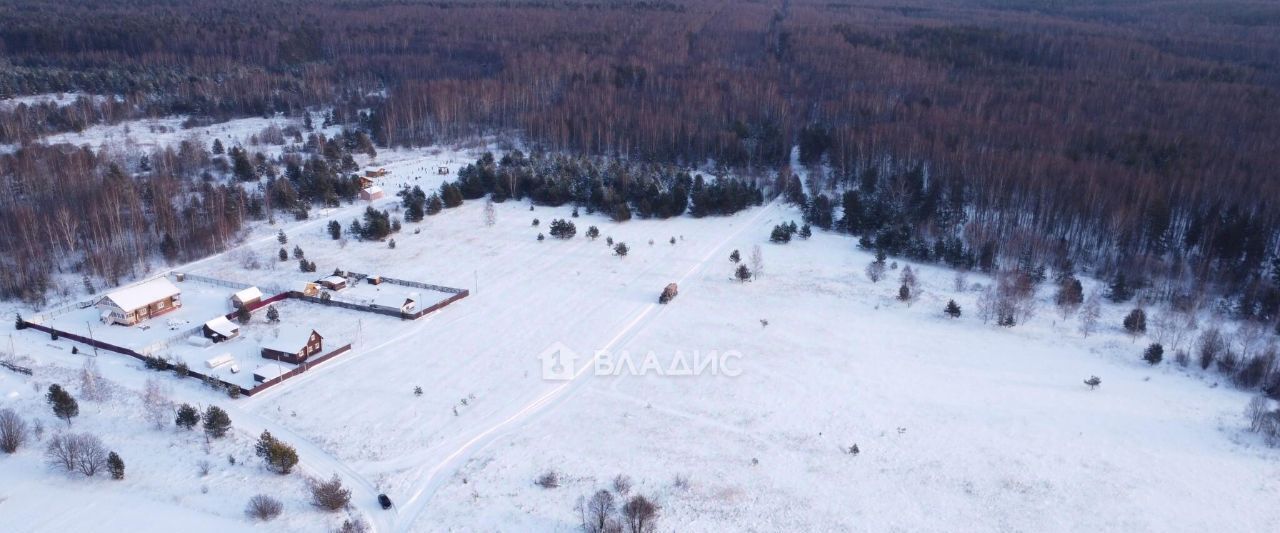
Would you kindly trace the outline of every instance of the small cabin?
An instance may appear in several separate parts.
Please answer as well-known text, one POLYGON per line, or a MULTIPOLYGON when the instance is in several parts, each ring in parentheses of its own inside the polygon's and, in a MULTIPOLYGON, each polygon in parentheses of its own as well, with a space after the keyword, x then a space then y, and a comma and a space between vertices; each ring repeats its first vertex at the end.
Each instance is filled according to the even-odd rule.
POLYGON ((322 350, 323 337, 313 329, 295 329, 291 330, 282 330, 275 339, 264 341, 261 353, 263 358, 275 360, 293 364, 302 364, 310 357, 318 353, 322 350))
POLYGON ((366 279, 367 282, 372 285, 380 285, 383 281, 381 275, 375 275, 371 276, 368 276, 366 279))
POLYGON ((444 166, 439 166, 437 169, 437 174, 440 175, 448 175, 450 172, 448 167, 444 166))
POLYGON ((320 293, 320 286, 315 282, 304 282, 299 287, 298 292, 305 296, 314 297, 318 297, 320 293))
POLYGON ((101 312, 101 318, 104 323, 131 326, 143 321, 175 310, 181 307, 180 290, 166 278, 161 277, 137 285, 109 293, 99 300, 95 305, 101 312))
POLYGON ((332 275, 316 281, 319 286, 329 290, 340 290, 347 287, 347 278, 336 275, 332 275))
POLYGON ((401 294, 380 294, 370 302, 370 306, 374 308, 393 311, 401 313, 413 313, 416 309, 416 301, 414 297, 401 294))
POLYGON ((365 170, 365 177, 372 178, 378 178, 387 176, 390 173, 384 168, 380 168, 375 170, 365 170))
POLYGON ((263 383, 280 377, 287 373, 289 370, 279 364, 269 363, 258 366, 253 372, 253 378, 256 383, 263 383))
POLYGON ((369 177, 362 176, 358 178, 358 184, 360 189, 364 189, 375 186, 376 184, 375 180, 369 177))
POLYGON ((380 199, 385 196, 383 189, 377 186, 371 186, 360 190, 359 195, 359 199, 366 201, 372 201, 380 199))
POLYGON ((215 343, 222 342, 238 336, 239 332, 239 327, 223 316, 219 316, 205 323, 202 328, 203 336, 215 343))
POLYGON ((263 295, 260 289, 255 286, 246 288, 233 294, 231 298, 232 307, 237 308, 258 303, 262 300, 263 295))

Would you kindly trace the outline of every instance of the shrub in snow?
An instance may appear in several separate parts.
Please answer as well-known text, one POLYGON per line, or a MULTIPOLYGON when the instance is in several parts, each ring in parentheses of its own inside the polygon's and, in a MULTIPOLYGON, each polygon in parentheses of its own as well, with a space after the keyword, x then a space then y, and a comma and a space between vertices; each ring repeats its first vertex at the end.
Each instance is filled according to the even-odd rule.
POLYGON ((1091 391, 1092 390, 1099 386, 1101 382, 1100 378, 1096 376, 1092 376, 1088 379, 1084 380, 1084 384, 1088 385, 1091 391))
POLYGON ((618 242, 614 247, 614 253, 619 256, 624 257, 628 254, 629 249, 625 242, 618 242))
POLYGON ((555 488, 559 487, 559 476, 557 472, 553 470, 548 470, 536 478, 534 482, 537 486, 547 489, 555 488))
POLYGON ((1152 343, 1144 350, 1143 359, 1145 361, 1150 365, 1158 365, 1162 360, 1164 351, 1163 346, 1159 343, 1152 343))
POLYGON ((343 487, 342 481, 335 473, 330 480, 324 482, 312 480, 310 484, 310 491, 313 505, 323 510, 336 511, 344 508, 349 504, 351 494, 350 490, 343 487))
POLYGON ((263 494, 259 494, 251 498, 246 507, 246 514, 254 519, 264 521, 270 521, 282 514, 283 506, 279 500, 263 494))
POLYGON ((615 491, 624 496, 629 493, 632 486, 632 481, 630 477, 624 474, 619 474, 613 479, 612 484, 615 491))
POLYGON ((338 529, 335 529, 336 533, 367 533, 369 530, 368 524, 360 518, 356 517, 357 518, 345 519, 338 529))
POLYGON ((25 444, 29 436, 28 428, 26 422, 17 412, 10 408, 0 409, 0 451, 9 454, 15 453, 19 448, 25 444))

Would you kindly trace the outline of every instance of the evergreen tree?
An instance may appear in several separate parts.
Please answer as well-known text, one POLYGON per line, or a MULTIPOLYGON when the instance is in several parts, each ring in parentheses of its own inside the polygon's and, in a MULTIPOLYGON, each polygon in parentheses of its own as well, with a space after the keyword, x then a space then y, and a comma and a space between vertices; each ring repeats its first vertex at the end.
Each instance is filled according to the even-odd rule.
POLYGON ((212 144, 211 150, 212 154, 216 155, 220 155, 225 153, 225 148, 220 139, 215 139, 212 144))
POLYGON ((576 227, 572 222, 561 219, 554 219, 550 226, 550 232, 551 236, 562 239, 570 239, 576 235, 576 227))
POLYGON ((785 225, 778 225, 773 228, 770 237, 770 241, 774 243, 783 244, 788 243, 791 239, 791 233, 785 225))
POLYGON ((745 282, 750 280, 752 276, 750 269, 748 268, 746 264, 739 263, 735 273, 735 277, 741 282, 745 282))
POLYGON ((280 319, 279 311, 273 305, 269 305, 267 310, 266 317, 269 323, 278 323, 280 319))
POLYGON ((1108 288, 1107 298, 1114 303, 1121 303, 1129 301, 1133 296, 1133 289, 1130 285, 1124 273, 1119 273, 1113 280, 1108 288))
POLYGON ((905 283, 900 286, 898 293, 898 300, 905 302, 911 300, 911 288, 905 283))
POLYGON ((231 153, 232 159, 233 172, 237 179, 241 181, 255 181, 259 179, 257 170, 250 160, 245 150, 238 148, 234 148, 231 153))
POLYGON ((281 262, 289 260, 289 255, 285 248, 281 247, 278 252, 278 257, 281 262))
POLYGON ((1135 308, 1124 318, 1123 323, 1124 328, 1130 335, 1137 336, 1146 332, 1146 317, 1145 312, 1141 309, 1135 308))
POLYGON ((1083 382, 1090 387, 1090 390, 1094 390, 1100 385, 1101 381, 1099 377, 1095 376, 1091 376, 1091 377, 1083 382))
POLYGON ((618 242, 614 247, 614 253, 619 256, 625 257, 629 251, 628 246, 623 242, 618 242))
POLYGON ((288 240, 287 235, 282 231, 284 230, 279 230, 277 236, 277 240, 281 246, 287 244, 288 240))
POLYGON ((48 388, 46 396, 46 400, 50 405, 55 416, 66 421, 69 427, 72 418, 78 416, 79 412, 78 403, 67 391, 57 384, 51 384, 48 388))
POLYGON ((441 212, 443 208, 443 203, 440 196, 434 193, 427 199, 425 213, 429 216, 433 216, 441 212))
POLYGON ((328 232, 333 240, 339 240, 341 236, 342 229, 340 224, 335 220, 331 220, 327 226, 328 232))
POLYGON ((594 240, 599 237, 600 233, 596 226, 589 226, 589 227, 585 234, 586 237, 591 240, 594 240))
POLYGON ((804 224, 799 230, 798 234, 801 238, 806 239, 810 238, 812 234, 811 229, 809 224, 804 224))
POLYGON ((114 480, 123 480, 125 475, 125 465, 123 461, 116 452, 113 451, 108 454, 107 461, 107 467, 111 477, 114 480))
POLYGON ((735 264, 741 262, 741 256, 738 249, 734 249, 729 256, 729 260, 735 264))
POLYGON ((199 421, 200 417, 199 413, 195 407, 184 403, 178 408, 175 420, 175 424, 182 429, 192 430, 199 421))
POLYGON ((304 251, 298 246, 296 244, 292 252, 293 258, 298 259, 304 259, 305 255, 304 251))
POLYGON ((959 318, 961 315, 961 308, 954 300, 950 300, 944 310, 947 315, 953 318, 959 318))
POLYGON ((216 406, 209 406, 203 416, 203 422, 206 435, 215 439, 222 438, 227 433, 231 426, 231 420, 225 411, 216 406))
POLYGON ((1144 350, 1143 358, 1148 364, 1153 366, 1158 364, 1162 361, 1164 349, 1160 343, 1153 343, 1144 350))
POLYGON ((247 306, 243 305, 236 309, 235 315, 238 321, 242 324, 248 324, 251 319, 251 313, 247 306))

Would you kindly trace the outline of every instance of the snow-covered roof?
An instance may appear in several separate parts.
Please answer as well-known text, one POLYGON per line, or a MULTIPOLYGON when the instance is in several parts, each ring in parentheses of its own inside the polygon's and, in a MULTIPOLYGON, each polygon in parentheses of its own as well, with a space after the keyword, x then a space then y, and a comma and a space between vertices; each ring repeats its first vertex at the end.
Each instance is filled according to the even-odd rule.
POLYGON ((364 189, 364 191, 370 196, 383 193, 383 189, 378 186, 371 186, 364 189))
POLYGON ((246 302, 254 300, 260 300, 263 295, 261 291, 258 287, 255 286, 244 289, 233 294, 233 298, 241 302, 246 302))
POLYGON ((164 276, 134 286, 118 290, 107 294, 104 299, 127 313, 146 306, 157 301, 180 294, 180 290, 164 276))
POLYGON ((259 378, 263 381, 265 381, 276 378, 290 371, 278 363, 267 363, 257 367, 253 372, 255 378, 259 378))
POLYGON ((415 298, 404 294, 388 293, 379 293, 372 298, 371 303, 377 306, 399 309, 403 307, 406 302, 414 302, 415 298))
POLYGON ((262 345, 262 348, 273 351, 292 354, 301 351, 306 345, 311 335, 314 330, 307 328, 283 328, 278 334, 276 338, 265 340, 262 345))
POLYGON ((346 283, 346 277, 336 275, 332 275, 321 279, 317 282, 338 283, 346 283))
POLYGON ((226 337, 231 337, 235 335, 239 328, 231 322, 225 316, 220 316, 205 323, 204 325, 214 332, 226 337))

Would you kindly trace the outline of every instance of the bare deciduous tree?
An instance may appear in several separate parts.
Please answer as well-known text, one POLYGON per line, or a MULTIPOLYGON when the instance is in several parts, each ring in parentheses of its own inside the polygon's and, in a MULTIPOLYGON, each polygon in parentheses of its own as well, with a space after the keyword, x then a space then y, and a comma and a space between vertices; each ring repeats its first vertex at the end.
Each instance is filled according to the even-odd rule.
POLYGON ((655 530, 659 507, 642 495, 637 495, 629 500, 622 508, 622 514, 628 533, 650 533, 655 530))
POLYGON ((172 405, 165 387, 153 376, 146 381, 143 397, 144 411, 146 419, 152 424, 155 429, 162 429, 166 427, 172 413, 172 405))
POLYGON ((18 449, 26 443, 29 435, 26 421, 12 409, 8 408, 0 409, 0 451, 9 454, 15 453, 18 449))

